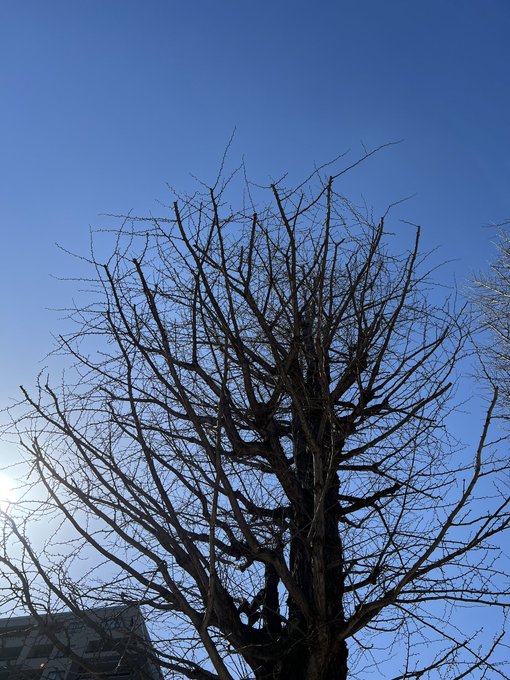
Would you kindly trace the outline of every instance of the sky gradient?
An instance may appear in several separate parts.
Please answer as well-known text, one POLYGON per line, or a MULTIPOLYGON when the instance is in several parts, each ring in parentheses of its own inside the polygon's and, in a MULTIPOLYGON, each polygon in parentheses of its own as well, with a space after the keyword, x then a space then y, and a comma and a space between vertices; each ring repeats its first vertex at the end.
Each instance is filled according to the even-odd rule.
MULTIPOLYGON (((214 181, 226 144, 236 128, 230 156, 233 166, 244 157, 250 179, 262 183, 288 172, 290 182, 302 180, 317 165, 347 151, 346 166, 370 148, 402 139, 344 177, 337 188, 357 203, 373 206, 376 218, 391 203, 414 196, 393 211, 391 226, 408 244, 410 230, 401 219, 423 226, 423 250, 438 249, 432 262, 450 261, 437 276, 464 291, 476 271, 484 270, 494 256, 495 224, 510 220, 510 0, 329 0, 59 0, 0 0, 0 409, 19 396, 18 384, 32 385, 52 346, 52 337, 65 327, 60 310, 69 306, 80 284, 60 279, 83 274, 83 266, 56 246, 87 255, 90 229, 117 223, 104 213, 164 214, 163 204, 172 200, 167 184, 184 191, 194 188, 192 174, 207 182, 214 181)), ((459 416, 467 434, 479 431, 480 412, 474 421, 459 416)), ((2 459, 10 460, 15 448, 0 443, 2 459)))
POLYGON ((177 2, 172 0, 0 0, 0 200, 1 266, 0 401, 5 406, 21 382, 30 385, 52 346, 51 333, 61 330, 58 309, 69 305, 77 286, 57 280, 77 273, 77 264, 55 246, 86 254, 90 227, 111 225, 102 213, 159 213, 170 196, 165 183, 184 190, 192 186, 191 173, 211 182, 234 127, 237 131, 231 152, 233 164, 244 156, 250 177, 261 183, 288 170, 291 180, 304 178, 314 166, 350 149, 346 163, 363 154, 363 144, 370 148, 396 139, 404 140, 345 177, 341 188, 351 199, 373 205, 376 215, 395 200, 417 194, 393 215, 422 225, 424 250, 440 246, 439 260, 454 260, 443 275, 462 286, 474 270, 483 269, 493 254, 494 231, 483 226, 510 218, 510 176, 508 111, 510 107, 510 4, 505 0, 458 0, 425 2, 362 0, 358 2, 282 0, 252 3, 230 0, 177 2))

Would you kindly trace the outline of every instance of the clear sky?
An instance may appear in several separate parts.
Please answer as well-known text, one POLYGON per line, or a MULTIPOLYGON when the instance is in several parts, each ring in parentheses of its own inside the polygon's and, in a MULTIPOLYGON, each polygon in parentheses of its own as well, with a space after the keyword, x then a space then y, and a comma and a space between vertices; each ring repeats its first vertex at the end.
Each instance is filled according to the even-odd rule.
POLYGON ((207 181, 213 177, 233 127, 238 128, 232 151, 234 161, 245 156, 250 175, 258 182, 288 170, 297 180, 314 165, 350 148, 353 160, 362 149, 400 138, 404 141, 347 178, 344 191, 358 201, 362 196, 377 209, 406 195, 417 193, 400 215, 423 225, 425 247, 441 246, 443 259, 457 258, 450 271, 461 281, 473 269, 484 267, 491 254, 492 231, 482 226, 510 217, 510 125, 510 3, 506 0, 388 0, 325 1, 279 0, 0 0, 0 197, 1 269, 0 398, 3 404, 21 382, 30 383, 51 343, 50 332, 59 330, 58 315, 47 308, 66 306, 74 288, 51 277, 72 274, 75 264, 55 248, 55 242, 82 253, 87 251, 89 227, 101 224, 100 213, 161 211, 156 201, 169 198, 165 182, 180 188, 190 187, 190 172, 207 181))

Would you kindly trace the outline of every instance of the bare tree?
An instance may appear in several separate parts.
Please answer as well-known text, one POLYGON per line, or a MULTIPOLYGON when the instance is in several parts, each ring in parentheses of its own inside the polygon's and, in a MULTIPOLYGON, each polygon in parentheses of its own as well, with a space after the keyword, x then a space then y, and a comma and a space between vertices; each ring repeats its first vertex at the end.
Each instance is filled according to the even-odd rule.
POLYGON ((510 237, 508 232, 500 231, 498 245, 499 255, 492 264, 488 272, 478 277, 477 298, 487 327, 490 332, 490 339, 483 349, 486 367, 489 373, 495 375, 500 385, 504 402, 503 408, 508 416, 508 405, 510 397, 510 256, 510 237))
POLYGON ((508 493, 503 492, 505 467, 487 438, 496 396, 491 400, 479 442, 467 456, 449 434, 445 420, 452 409, 457 364, 464 354, 467 335, 462 310, 451 310, 431 286, 418 250, 419 229, 411 229, 411 248, 399 255, 382 220, 376 225, 335 190, 339 174, 321 180, 318 172, 300 187, 287 191, 281 181, 263 190, 271 196, 266 208, 234 210, 228 206, 229 183, 176 201, 166 218, 128 218, 118 232, 115 252, 105 265, 93 257, 88 303, 73 311, 77 331, 61 339, 60 349, 75 365, 58 388, 42 377, 35 391, 22 390, 29 413, 18 422, 23 447, 39 491, 38 501, 29 495, 5 515, 3 566, 11 585, 6 596, 34 612, 62 604, 78 611, 96 603, 138 603, 157 620, 160 659, 170 677, 230 680, 234 678, 332 680, 386 674, 381 663, 394 652, 394 678, 461 678, 478 668, 478 677, 509 677, 497 657, 498 634, 482 651, 474 632, 454 613, 475 603, 508 607, 497 537, 509 523, 508 493), (36 520, 55 527, 45 542, 30 530, 36 520))

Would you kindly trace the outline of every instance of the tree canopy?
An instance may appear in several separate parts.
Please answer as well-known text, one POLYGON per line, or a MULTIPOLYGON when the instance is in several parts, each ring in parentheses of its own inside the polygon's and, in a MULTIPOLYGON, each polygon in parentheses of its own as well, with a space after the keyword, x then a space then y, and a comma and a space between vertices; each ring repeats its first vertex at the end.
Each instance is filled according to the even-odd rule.
POLYGON ((140 604, 156 624, 159 658, 169 676, 212 680, 288 678, 314 680, 379 677, 385 661, 394 654, 394 678, 460 678, 479 668, 480 677, 507 677, 493 656, 499 634, 482 650, 473 631, 459 632, 456 611, 475 603, 507 607, 498 537, 509 523, 506 463, 488 439, 497 392, 491 400, 479 440, 470 451, 460 451, 448 428, 458 370, 468 339, 467 315, 444 300, 432 283, 419 250, 419 229, 405 225, 406 247, 387 230, 388 214, 377 222, 338 193, 341 172, 325 178, 320 170, 297 188, 287 189, 283 181, 255 191, 247 184, 239 208, 231 208, 233 186, 227 181, 176 201, 163 218, 126 218, 117 231, 115 250, 106 262, 90 258, 89 301, 70 312, 76 329, 60 340, 59 350, 72 360, 60 385, 42 375, 35 389, 23 389, 26 412, 16 423, 38 498, 25 497, 6 516, 1 561, 11 585, 5 600, 38 612, 60 604, 77 610, 99 602, 140 604), (30 528, 47 515, 52 535, 41 545, 30 528))

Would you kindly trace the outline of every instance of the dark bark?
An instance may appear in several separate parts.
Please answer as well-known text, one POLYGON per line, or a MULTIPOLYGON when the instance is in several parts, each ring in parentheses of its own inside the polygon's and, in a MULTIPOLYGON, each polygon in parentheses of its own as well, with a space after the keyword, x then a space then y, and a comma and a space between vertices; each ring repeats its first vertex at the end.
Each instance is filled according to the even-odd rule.
POLYGON ((346 643, 342 642, 335 650, 330 650, 326 658, 315 653, 313 644, 306 644, 301 641, 288 651, 271 674, 260 676, 260 680, 267 680, 274 678, 278 680, 346 680, 348 676, 348 668, 347 664, 348 652, 346 643))
POLYGON ((290 548, 290 569, 296 581, 310 602, 314 603, 315 625, 309 626, 298 605, 289 597, 288 602, 289 612, 287 649, 274 677, 308 680, 344 680, 347 676, 348 649, 345 641, 338 642, 345 621, 343 607, 344 583, 342 547, 339 529, 339 481, 336 472, 328 478, 326 462, 331 460, 331 427, 322 392, 321 376, 329 384, 328 356, 322 358, 322 368, 316 351, 314 331, 318 334, 321 330, 303 322, 303 344, 305 351, 301 362, 296 362, 291 376, 296 387, 296 398, 302 415, 294 414, 292 434, 296 475, 303 492, 303 503, 299 506, 293 505, 292 526, 292 538, 290 548), (323 528, 318 537, 313 536, 313 525, 316 519, 316 499, 324 492, 322 516, 323 528), (318 473, 314 468, 314 457, 316 465, 322 466, 323 488, 316 489, 318 473), (311 451, 309 436, 320 446, 320 451, 311 451), (324 591, 322 595, 325 605, 325 610, 317 600, 320 588, 324 591), (303 431, 302 420, 303 416, 309 431, 308 435, 303 431))

